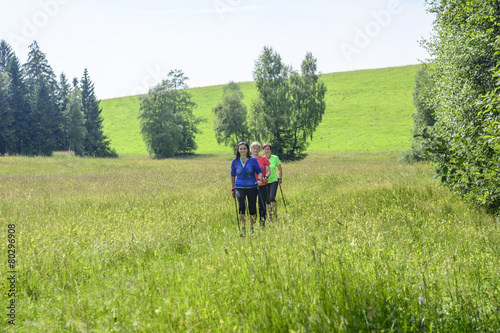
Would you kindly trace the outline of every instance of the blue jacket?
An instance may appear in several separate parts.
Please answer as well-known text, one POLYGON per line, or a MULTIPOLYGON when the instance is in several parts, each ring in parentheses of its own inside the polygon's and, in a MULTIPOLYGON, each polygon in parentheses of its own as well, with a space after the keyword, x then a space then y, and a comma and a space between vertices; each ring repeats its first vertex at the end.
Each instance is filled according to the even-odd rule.
POLYGON ((255 174, 262 173, 262 170, 259 165, 256 158, 251 157, 247 161, 243 167, 241 159, 233 159, 231 166, 231 177, 236 177, 235 187, 238 188, 257 188, 255 174))

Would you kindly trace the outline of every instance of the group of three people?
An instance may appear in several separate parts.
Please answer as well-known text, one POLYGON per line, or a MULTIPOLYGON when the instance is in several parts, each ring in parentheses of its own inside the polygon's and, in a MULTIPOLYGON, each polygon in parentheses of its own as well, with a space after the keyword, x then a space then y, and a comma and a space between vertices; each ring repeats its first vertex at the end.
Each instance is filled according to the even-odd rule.
POLYGON ((271 155, 272 149, 272 145, 266 142, 263 146, 258 142, 253 142, 250 147, 247 142, 240 142, 237 146, 236 153, 236 157, 232 160, 231 169, 232 196, 238 200, 238 216, 241 229, 241 236, 245 236, 245 230, 246 218, 245 214, 246 208, 246 200, 248 200, 249 219, 250 229, 252 232, 257 218, 256 203, 258 198, 260 221, 261 228, 265 226, 267 213, 269 213, 269 219, 276 218, 277 214, 277 210, 276 195, 278 186, 282 181, 282 173, 281 162, 277 155, 271 155), (262 147, 265 155, 259 155, 262 147))

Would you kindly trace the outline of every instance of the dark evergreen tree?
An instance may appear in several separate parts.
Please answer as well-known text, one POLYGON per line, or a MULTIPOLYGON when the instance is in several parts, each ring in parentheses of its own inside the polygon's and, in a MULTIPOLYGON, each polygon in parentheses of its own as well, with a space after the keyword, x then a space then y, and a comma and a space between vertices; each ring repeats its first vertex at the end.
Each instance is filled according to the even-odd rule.
POLYGON ((29 47, 28 60, 23 66, 24 79, 30 96, 34 94, 37 86, 38 81, 43 79, 50 91, 50 95, 55 93, 57 84, 56 77, 53 71, 46 58, 46 56, 40 49, 36 41, 34 41, 29 47))
POLYGON ((57 94, 57 98, 56 103, 60 111, 63 115, 63 122, 61 132, 61 137, 59 140, 60 146, 58 149, 66 150, 69 144, 68 131, 68 126, 67 111, 71 90, 71 86, 68 81, 65 74, 63 72, 60 76, 60 79, 57 94))
POLYGON ((1 40, 0 43, 0 72, 4 72, 8 70, 7 69, 9 62, 13 55, 13 52, 11 47, 5 40, 1 40))
POLYGON ((86 68, 80 83, 82 99, 82 109, 84 116, 86 131, 86 135, 83 141, 83 151, 85 155, 96 157, 117 157, 117 154, 115 150, 110 148, 110 142, 103 133, 103 119, 101 115, 102 111, 100 107, 94 91, 94 85, 89 76, 88 71, 86 68))
POLYGON ((68 102, 66 105, 66 109, 64 113, 65 119, 65 125, 67 136, 67 144, 66 149, 74 151, 76 155, 83 155, 83 141, 87 132, 84 121, 84 116, 82 110, 83 107, 82 102, 82 97, 81 92, 78 86, 75 86, 69 96, 68 102))
POLYGON ((57 138, 55 134, 58 124, 54 122, 58 110, 55 107, 49 86, 42 76, 42 79, 38 81, 33 95, 30 100, 31 110, 29 117, 29 122, 30 126, 29 130, 30 144, 27 153, 29 155, 41 155, 50 156, 57 146, 57 138))
POLYGON ((25 86, 21 70, 21 66, 17 57, 13 55, 9 62, 7 70, 10 76, 9 97, 9 104, 13 114, 13 122, 12 127, 14 134, 14 141, 9 144, 9 151, 13 154, 28 154, 27 150, 30 144, 29 129, 30 126, 29 121, 30 106, 27 97, 27 90, 25 86))
POLYGON ((101 110, 98 101, 95 96, 94 87, 88 75, 89 71, 85 70, 80 89, 78 80, 73 78, 72 87, 63 72, 58 83, 52 68, 35 40, 29 47, 28 61, 22 67, 9 45, 3 39, 0 43, 0 154, 45 155, 51 155, 55 149, 74 149, 77 154, 98 157, 117 157, 116 152, 109 147, 110 141, 103 135, 101 110))
POLYGON ((9 153, 9 147, 14 139, 14 132, 12 128, 12 124, 14 119, 9 103, 9 93, 10 79, 8 73, 0 71, 0 155, 3 155, 9 153))
POLYGON ((13 56, 12 48, 10 46, 5 40, 1 40, 0 43, 0 155, 13 152, 11 148, 15 139, 14 132, 12 126, 14 121, 13 114, 13 110, 10 105, 10 76, 8 72, 8 65, 13 56))
POLYGON ((62 147, 63 129, 63 117, 62 112, 57 103, 57 94, 59 89, 56 77, 44 54, 40 49, 35 40, 29 47, 28 59, 27 63, 23 65, 23 77, 26 83, 32 116, 31 121, 38 119, 42 119, 42 124, 45 123, 49 126, 39 132, 37 128, 40 124, 31 124, 30 127, 34 126, 32 132, 37 133, 35 137, 31 136, 30 139, 33 140, 42 133, 51 137, 46 137, 41 141, 32 142, 28 154, 45 154, 61 147, 62 147), (42 142, 46 142, 49 146, 43 148, 39 147, 42 142), (37 106, 37 110, 32 109, 37 106))

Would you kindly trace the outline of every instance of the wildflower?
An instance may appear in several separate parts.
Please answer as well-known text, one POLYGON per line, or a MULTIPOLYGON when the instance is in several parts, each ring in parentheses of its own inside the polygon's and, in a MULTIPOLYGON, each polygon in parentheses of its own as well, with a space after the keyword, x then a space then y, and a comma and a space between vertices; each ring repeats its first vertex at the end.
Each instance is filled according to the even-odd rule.
POLYGON ((422 296, 420 296, 419 299, 419 303, 421 306, 424 302, 424 300, 422 296))

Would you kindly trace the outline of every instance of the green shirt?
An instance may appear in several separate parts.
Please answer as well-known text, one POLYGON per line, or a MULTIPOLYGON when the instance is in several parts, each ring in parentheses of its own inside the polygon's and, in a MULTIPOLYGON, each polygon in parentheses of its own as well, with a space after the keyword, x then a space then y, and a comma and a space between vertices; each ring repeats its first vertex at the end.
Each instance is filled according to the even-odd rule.
POLYGON ((269 179, 268 177, 268 181, 269 183, 276 182, 278 179, 277 166, 281 164, 281 162, 278 156, 274 155, 270 155, 272 156, 269 158, 270 164, 271 162, 270 167, 271 173, 269 179))

